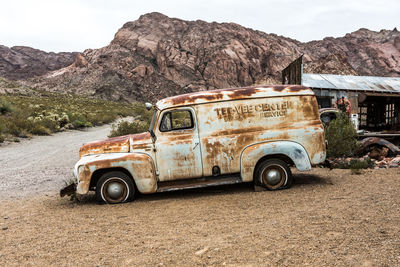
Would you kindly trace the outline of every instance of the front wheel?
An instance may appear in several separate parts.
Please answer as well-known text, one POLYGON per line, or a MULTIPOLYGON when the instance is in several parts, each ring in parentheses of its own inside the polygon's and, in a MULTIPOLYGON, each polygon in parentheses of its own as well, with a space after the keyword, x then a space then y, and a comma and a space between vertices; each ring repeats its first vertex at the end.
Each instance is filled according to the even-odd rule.
POLYGON ((103 174, 98 181, 96 187, 96 198, 98 202, 103 203, 114 204, 126 202, 130 201, 134 198, 135 194, 135 187, 132 180, 129 176, 122 172, 118 171, 114 171, 103 174))
POLYGON ((289 167, 287 163, 279 159, 268 159, 260 163, 260 164, 257 168, 255 175, 255 181, 262 185, 269 190, 275 190, 287 188, 291 186, 293 178, 289 167))

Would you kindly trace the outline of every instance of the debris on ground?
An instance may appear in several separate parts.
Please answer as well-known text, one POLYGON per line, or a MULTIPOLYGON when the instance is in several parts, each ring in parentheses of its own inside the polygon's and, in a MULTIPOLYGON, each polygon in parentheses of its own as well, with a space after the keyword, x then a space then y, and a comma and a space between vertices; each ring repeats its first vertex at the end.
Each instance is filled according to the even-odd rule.
POLYGON ((369 153, 363 157, 357 158, 338 158, 330 159, 331 165, 332 163, 332 168, 350 169, 356 167, 354 168, 362 169, 373 168, 377 169, 382 168, 395 168, 400 167, 400 154, 395 157, 384 157, 379 160, 372 158, 369 153))
POLYGON ((389 149, 386 147, 373 147, 369 153, 370 154, 368 154, 370 158, 378 160, 382 160, 388 155, 389 149))
POLYGON ((392 143, 384 139, 375 137, 364 138, 360 143, 360 147, 356 153, 357 157, 352 158, 348 157, 344 158, 338 158, 328 159, 331 163, 332 168, 355 169, 362 169, 373 168, 377 169, 382 168, 395 168, 400 167, 400 148, 392 143))
POLYGON ((368 155, 370 158, 375 159, 380 161, 384 159, 386 157, 394 157, 398 155, 400 155, 400 148, 395 145, 392 143, 384 139, 375 137, 370 137, 364 139, 360 141, 360 145, 361 145, 357 152, 357 154, 361 156, 366 155, 368 155))
POLYGON ((376 169, 381 168, 395 168, 400 167, 400 155, 397 156, 393 158, 383 158, 382 160, 378 161, 376 161, 376 165, 375 167, 376 169))

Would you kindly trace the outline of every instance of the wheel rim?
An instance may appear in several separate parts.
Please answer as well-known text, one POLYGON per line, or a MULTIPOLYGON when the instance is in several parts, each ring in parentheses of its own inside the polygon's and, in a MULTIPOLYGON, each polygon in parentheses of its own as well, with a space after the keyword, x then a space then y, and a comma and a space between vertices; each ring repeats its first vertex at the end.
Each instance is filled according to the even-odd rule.
POLYGON ((262 182, 266 187, 271 189, 275 189, 279 188, 285 184, 287 179, 287 174, 286 170, 282 167, 278 165, 270 165, 263 170, 261 174, 261 178, 262 182))
POLYGON ((127 199, 129 188, 128 190, 128 186, 125 181, 117 177, 115 177, 108 179, 103 185, 103 187, 101 191, 104 201, 108 203, 119 203, 124 201, 127 199))

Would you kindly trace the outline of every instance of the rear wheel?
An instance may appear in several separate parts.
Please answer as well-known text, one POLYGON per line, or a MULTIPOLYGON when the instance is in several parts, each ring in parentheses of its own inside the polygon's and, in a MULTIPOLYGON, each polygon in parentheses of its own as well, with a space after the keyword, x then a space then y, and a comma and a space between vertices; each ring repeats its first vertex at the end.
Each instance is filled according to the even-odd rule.
POLYGON ((259 183, 269 190, 275 190, 287 188, 291 186, 293 178, 289 167, 287 163, 279 159, 267 159, 259 164, 256 171, 255 176, 255 182, 259 183))
POLYGON ((132 180, 129 176, 122 172, 118 171, 114 171, 103 174, 98 181, 96 187, 96 200, 102 203, 114 204, 126 202, 131 201, 134 197, 136 192, 134 184, 132 180))

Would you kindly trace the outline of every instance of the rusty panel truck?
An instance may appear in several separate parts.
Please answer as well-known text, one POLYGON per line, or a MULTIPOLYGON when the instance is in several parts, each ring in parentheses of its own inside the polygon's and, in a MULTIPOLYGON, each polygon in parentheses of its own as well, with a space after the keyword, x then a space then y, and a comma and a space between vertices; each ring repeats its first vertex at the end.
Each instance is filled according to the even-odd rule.
POLYGON ((123 136, 85 144, 79 149, 80 160, 75 164, 74 172, 77 182, 73 189, 79 194, 86 194, 91 190, 95 191, 98 201, 112 204, 131 201, 138 192, 145 194, 181 189, 247 182, 252 182, 257 186, 262 186, 269 190, 276 190, 290 187, 293 180, 290 167, 294 167, 301 171, 311 170, 311 166, 324 162, 326 155, 324 132, 319 116, 317 101, 313 91, 306 87, 295 85, 278 85, 276 86, 259 86, 198 92, 170 97, 157 102, 154 108, 154 113, 148 132, 123 136))

